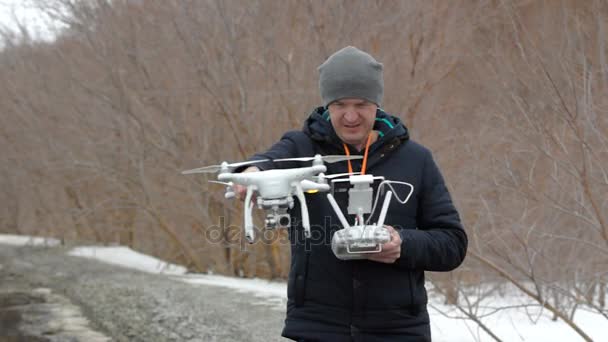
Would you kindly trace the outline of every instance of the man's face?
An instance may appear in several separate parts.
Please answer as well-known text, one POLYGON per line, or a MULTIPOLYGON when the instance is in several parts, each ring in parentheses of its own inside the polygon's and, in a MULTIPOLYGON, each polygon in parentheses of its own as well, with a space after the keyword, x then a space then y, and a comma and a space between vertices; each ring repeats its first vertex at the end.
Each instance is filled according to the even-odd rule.
POLYGON ((337 134, 343 142, 356 146, 361 150, 366 141, 367 137, 372 130, 374 125, 377 109, 377 105, 366 100, 355 98, 348 98, 346 99, 341 99, 331 103, 328 108, 331 122, 337 134))

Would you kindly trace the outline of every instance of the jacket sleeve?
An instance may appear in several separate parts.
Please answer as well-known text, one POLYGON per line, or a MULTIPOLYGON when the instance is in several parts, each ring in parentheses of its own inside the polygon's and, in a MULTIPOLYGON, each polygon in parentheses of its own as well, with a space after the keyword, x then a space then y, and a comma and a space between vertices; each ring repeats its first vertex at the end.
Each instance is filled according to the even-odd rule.
POLYGON ((401 257, 396 261, 400 267, 430 271, 451 271, 460 265, 465 258, 468 242, 467 236, 462 226, 458 212, 453 203, 443 178, 430 152, 427 151, 423 166, 421 190, 418 200, 417 229, 403 229, 399 231, 402 240, 401 257))
MULTIPOLYGON (((289 131, 283 135, 281 139, 273 145, 266 151, 262 153, 258 153, 249 158, 250 161, 257 160, 262 160, 266 159, 270 160, 286 158, 298 157, 297 152, 298 154, 296 142, 299 137, 295 135, 301 134, 304 135, 304 133, 300 131, 289 131)), ((265 170, 279 168, 284 168, 295 167, 293 162, 289 162, 273 163, 272 160, 253 164, 261 170, 265 170)), ((236 168, 235 172, 240 172, 250 165, 246 165, 248 166, 236 168)))

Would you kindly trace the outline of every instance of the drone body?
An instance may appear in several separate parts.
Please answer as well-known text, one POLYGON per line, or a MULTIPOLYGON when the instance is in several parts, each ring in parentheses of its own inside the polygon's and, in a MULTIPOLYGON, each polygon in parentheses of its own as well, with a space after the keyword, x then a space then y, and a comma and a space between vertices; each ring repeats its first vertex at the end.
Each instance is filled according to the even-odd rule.
MULTIPOLYGON (((291 169, 273 169, 264 171, 248 173, 220 173, 217 180, 231 182, 245 186, 253 186, 261 198, 271 199, 282 198, 292 196, 298 185, 302 180, 307 180, 320 173, 324 173, 327 169, 325 165, 312 165, 314 166, 291 169)), ((314 184, 304 183, 309 187, 313 187, 317 186, 324 189, 327 184, 310 182, 314 184)), ((317 189, 321 191, 326 191, 330 188, 327 186, 327 190, 317 189)), ((309 189, 302 189, 305 191, 309 189)))
POLYGON ((256 172, 242 173, 222 173, 218 175, 218 180, 227 181, 248 187, 245 199, 245 231, 247 240, 252 243, 254 239, 254 227, 251 219, 253 204, 252 199, 254 192, 257 192, 257 203, 259 208, 267 211, 266 228, 274 228, 278 226, 287 227, 291 222, 287 209, 293 208, 293 195, 297 196, 300 202, 302 214, 302 221, 306 236, 310 238, 310 227, 304 191, 309 190, 325 191, 329 190, 329 185, 325 183, 316 183, 307 179, 326 171, 326 166, 322 164, 309 167, 290 169, 275 169, 256 172))

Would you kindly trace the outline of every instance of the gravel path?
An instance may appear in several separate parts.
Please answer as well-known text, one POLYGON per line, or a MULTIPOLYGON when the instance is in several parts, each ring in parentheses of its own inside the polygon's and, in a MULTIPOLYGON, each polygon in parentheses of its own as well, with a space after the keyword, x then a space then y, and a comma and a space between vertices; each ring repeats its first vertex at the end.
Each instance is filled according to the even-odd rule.
POLYGON ((288 341, 280 337, 284 316, 284 310, 273 305, 262 305, 255 297, 228 289, 213 286, 185 284, 165 276, 143 273, 90 260, 66 255, 67 249, 53 248, 15 247, 0 244, 0 341, 7 337, 12 341, 204 341, 288 341))

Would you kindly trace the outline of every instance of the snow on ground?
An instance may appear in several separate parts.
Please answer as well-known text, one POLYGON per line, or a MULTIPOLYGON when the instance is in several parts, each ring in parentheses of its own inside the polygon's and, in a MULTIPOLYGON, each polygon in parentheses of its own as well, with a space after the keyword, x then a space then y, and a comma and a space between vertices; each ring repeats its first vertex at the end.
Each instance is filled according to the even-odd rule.
MULTIPOLYGON (((170 264, 158 259, 134 251, 126 247, 76 247, 67 254, 89 258, 146 272, 170 275, 174 279, 195 285, 219 286, 250 294, 256 299, 254 303, 262 305, 270 305, 272 309, 284 310, 287 290, 285 282, 275 282, 259 279, 245 279, 214 275, 196 274, 187 274, 184 267, 170 264)), ((561 321, 552 321, 550 313, 535 306, 525 306, 531 301, 515 292, 500 297, 484 299, 483 303, 488 303, 479 306, 478 316, 485 315, 482 320, 502 341, 553 341, 558 342, 583 341, 571 328, 561 321), (495 308, 509 308, 500 310, 495 312, 495 308)), ((452 306, 445 305, 438 299, 432 299, 429 304, 433 341, 438 342, 491 341, 492 339, 476 324, 469 320, 463 319, 464 315, 452 306)), ((576 312, 575 321, 596 341, 608 341, 608 321, 599 314, 580 309, 576 312)), ((14 245, 52 245, 59 244, 57 240, 4 235, 0 235, 0 245, 4 243, 14 245)))
POLYGON ((19 246, 46 246, 51 247, 59 245, 60 241, 56 239, 52 238, 33 237, 29 236, 15 235, 0 235, 0 244, 5 244, 19 246))
POLYGON ((182 277, 176 279, 193 284, 200 284, 225 287, 234 289, 241 292, 249 292, 254 293, 260 297, 286 297, 287 291, 285 282, 275 282, 262 279, 245 279, 214 275, 205 275, 197 274, 195 275, 189 275, 182 277))
POLYGON ((186 267, 171 264, 147 255, 139 253, 127 247, 120 246, 106 247, 93 247, 78 247, 71 250, 68 255, 88 258, 120 266, 126 267, 145 272, 172 275, 181 275, 187 272, 186 267))
POLYGON ((229 288, 242 293, 246 293, 252 295, 256 299, 251 302, 255 304, 271 306, 274 310, 285 311, 287 299, 287 287, 285 282, 270 281, 263 279, 246 279, 215 275, 193 274, 174 278, 178 280, 195 285, 199 284, 229 288))
MULTIPOLYGON (((520 307, 503 310, 482 318, 482 322, 489 327, 492 332, 504 341, 565 341, 584 341, 575 331, 562 321, 552 321, 550 313, 546 310, 542 310, 537 306, 525 308, 520 307)), ((493 341, 493 339, 488 335, 473 321, 462 319, 463 315, 456 308, 431 301, 429 309, 433 337, 433 341, 447 342, 484 341, 493 341)), ((576 314, 575 321, 584 331, 592 337, 594 341, 608 341, 608 321, 600 315, 579 308, 576 314)), ((491 307, 483 307, 476 313, 480 315, 490 312, 499 307, 508 308, 523 304, 532 304, 523 297, 516 298, 490 298, 485 301, 491 302, 491 307)))

